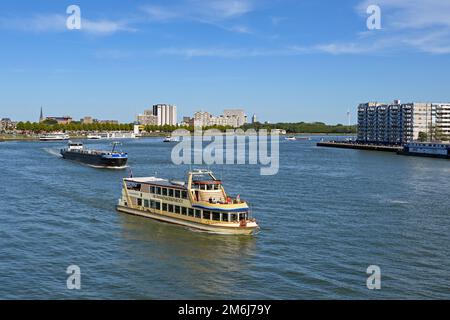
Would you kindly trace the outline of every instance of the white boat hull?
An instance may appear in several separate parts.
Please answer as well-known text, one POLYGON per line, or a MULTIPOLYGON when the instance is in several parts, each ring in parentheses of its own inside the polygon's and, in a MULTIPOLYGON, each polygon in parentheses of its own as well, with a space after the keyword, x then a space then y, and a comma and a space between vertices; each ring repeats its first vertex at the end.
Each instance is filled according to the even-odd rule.
POLYGON ((250 235, 256 233, 259 229, 256 223, 252 224, 248 224, 247 227, 229 227, 218 225, 219 224, 214 225, 202 224, 191 221, 174 218, 167 215, 158 214, 147 211, 143 211, 135 209, 120 205, 117 205, 116 208, 118 211, 129 214, 153 219, 165 222, 179 225, 203 231, 208 232, 220 234, 239 235, 250 235))

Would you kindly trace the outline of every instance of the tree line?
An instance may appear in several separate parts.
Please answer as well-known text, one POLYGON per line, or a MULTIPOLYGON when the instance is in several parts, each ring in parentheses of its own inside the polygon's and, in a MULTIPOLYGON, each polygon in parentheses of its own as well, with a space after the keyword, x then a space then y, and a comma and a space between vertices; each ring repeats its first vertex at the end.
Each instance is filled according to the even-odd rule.
MULTIPOLYGON (((21 122, 18 123, 16 129, 22 131, 38 133, 45 132, 56 132, 61 131, 65 132, 96 131, 133 131, 134 123, 122 124, 117 124, 97 123, 87 124, 79 122, 73 122, 69 124, 65 124, 51 123, 46 121, 41 123, 21 122)), ((250 124, 246 124, 240 128, 244 130, 253 129, 257 130, 264 129, 269 130, 279 129, 284 130, 288 133, 333 133, 352 134, 357 132, 357 126, 345 126, 341 124, 334 125, 330 125, 320 122, 308 123, 300 122, 298 123, 286 123, 264 124, 260 123, 250 124)), ((152 125, 147 125, 142 128, 148 133, 155 132, 170 133, 178 129, 185 129, 191 132, 195 131, 193 126, 184 126, 166 125, 162 126, 152 125)), ((203 130, 214 129, 224 132, 229 129, 234 129, 230 126, 209 126, 203 128, 203 130)))
POLYGON ((80 131, 133 131, 133 124, 117 124, 97 123, 87 124, 78 122, 74 122, 67 124, 63 124, 43 122, 39 123, 23 122, 18 122, 16 129, 20 131, 25 131, 37 133, 44 132, 54 132, 63 131, 67 132, 80 131))

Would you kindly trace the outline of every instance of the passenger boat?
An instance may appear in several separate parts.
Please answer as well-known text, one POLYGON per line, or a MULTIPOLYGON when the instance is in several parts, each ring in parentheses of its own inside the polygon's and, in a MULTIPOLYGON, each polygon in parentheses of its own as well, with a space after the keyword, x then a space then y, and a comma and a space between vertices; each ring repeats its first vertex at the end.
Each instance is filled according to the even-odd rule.
POLYGON ((413 156, 430 157, 437 158, 450 159, 450 143, 422 142, 411 142, 404 146, 403 150, 399 151, 398 154, 402 155, 413 156))
POLYGON ((286 137, 285 140, 290 141, 296 141, 297 139, 297 138, 293 136, 291 137, 286 137))
POLYGON ((104 151, 88 149, 85 149, 82 143, 78 143, 68 142, 68 148, 61 150, 61 154, 63 158, 74 161, 89 165, 94 167, 103 168, 125 168, 128 158, 128 154, 123 152, 119 152, 115 150, 117 145, 120 143, 116 142, 113 143, 113 147, 111 151, 104 151))
POLYGON ((98 140, 102 139, 102 136, 98 135, 87 135, 87 136, 86 138, 90 140, 98 140))
POLYGON ((155 177, 133 178, 123 178, 122 194, 117 206, 117 210, 128 214, 140 216, 208 232, 223 234, 246 235, 254 234, 259 228, 255 219, 251 217, 249 205, 238 196, 233 199, 225 191, 221 181, 217 179, 211 171, 205 170, 196 170, 188 172, 186 181, 174 181, 155 177))
POLYGON ((68 134, 60 133, 49 133, 47 134, 41 135, 39 138, 40 141, 66 141, 70 139, 70 137, 68 134))
POLYGON ((178 139, 175 137, 170 136, 166 136, 164 140, 162 141, 168 143, 174 142, 178 142, 178 139))

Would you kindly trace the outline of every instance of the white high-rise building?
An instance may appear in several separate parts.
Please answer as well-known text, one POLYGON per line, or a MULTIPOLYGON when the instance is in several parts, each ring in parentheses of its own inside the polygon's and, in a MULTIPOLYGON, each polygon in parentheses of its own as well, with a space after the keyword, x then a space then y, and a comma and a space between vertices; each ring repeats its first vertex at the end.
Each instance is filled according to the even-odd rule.
POLYGON ((162 104, 158 104, 153 106, 153 115, 157 117, 157 123, 159 126, 168 125, 177 125, 177 107, 173 105, 162 104))

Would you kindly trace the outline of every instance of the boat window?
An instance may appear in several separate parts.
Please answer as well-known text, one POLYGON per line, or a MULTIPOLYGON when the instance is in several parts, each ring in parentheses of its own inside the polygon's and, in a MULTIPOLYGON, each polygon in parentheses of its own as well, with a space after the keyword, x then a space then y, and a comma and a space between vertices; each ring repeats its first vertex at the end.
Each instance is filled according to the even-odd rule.
POLYGON ((231 215, 230 213, 230 221, 233 222, 239 221, 238 220, 238 215, 236 213, 232 213, 231 215))
POLYGON ((188 210, 188 214, 190 217, 194 217, 194 209, 190 208, 188 210))
POLYGON ((138 206, 142 206, 142 199, 140 198, 137 199, 137 204, 138 206))
POLYGON ((174 190, 172 189, 168 189, 168 195, 171 197, 175 196, 174 195, 174 190))
POLYGON ((154 203, 156 204, 155 208, 156 210, 160 210, 161 208, 161 203, 159 202, 154 203))
POLYGON ((211 218, 211 212, 209 211, 203 211, 203 219, 210 220, 211 218))
POLYGON ((209 185, 211 184, 207 185, 207 190, 213 190, 213 185, 209 185))
POLYGON ((149 208, 149 200, 145 199, 144 202, 144 207, 149 208))
POLYGON ((162 188, 162 194, 163 196, 167 196, 168 192, 167 188, 162 188))
POLYGON ((228 222, 229 220, 228 221, 229 217, 229 214, 227 213, 222 213, 222 221, 228 222))
POLYGON ((168 206, 168 211, 172 213, 174 212, 174 206, 170 204, 168 206))
POLYGON ((155 193, 159 195, 161 195, 161 188, 160 187, 156 187, 156 192, 155 193))
POLYGON ((183 207, 182 206, 181 211, 182 215, 187 215, 187 208, 183 207))
POLYGON ((168 210, 167 205, 166 203, 162 203, 162 210, 164 211, 168 211, 167 208, 168 210))
POLYGON ((175 206, 175 213, 180 214, 181 210, 180 206, 175 206))
POLYGON ((212 219, 216 221, 220 221, 221 220, 220 217, 220 213, 216 212, 213 212, 212 217, 212 219))
POLYGON ((201 210, 195 210, 195 217, 197 218, 201 218, 201 210))
POLYGON ((183 191, 181 192, 181 196, 183 199, 187 199, 188 198, 187 191, 183 191))
POLYGON ((180 198, 180 190, 175 190, 175 196, 176 198, 180 198))
POLYGON ((155 188, 156 187, 152 186, 150 188, 150 193, 154 194, 155 192, 155 188))

